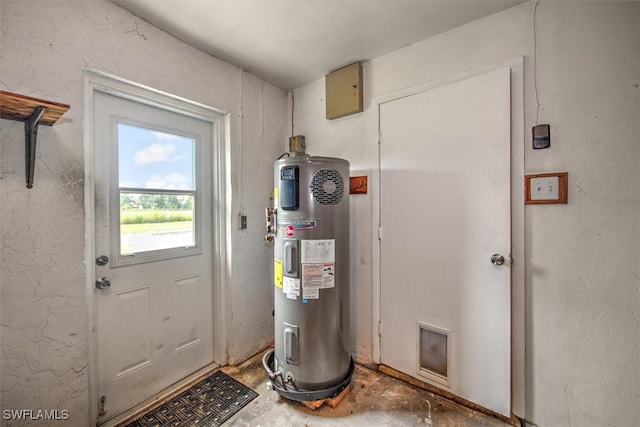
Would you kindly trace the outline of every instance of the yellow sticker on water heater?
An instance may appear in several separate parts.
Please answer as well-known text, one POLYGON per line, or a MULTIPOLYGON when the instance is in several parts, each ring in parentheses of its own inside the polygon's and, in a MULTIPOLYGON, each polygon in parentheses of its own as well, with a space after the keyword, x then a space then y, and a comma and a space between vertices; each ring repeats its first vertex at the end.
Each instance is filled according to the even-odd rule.
POLYGON ((274 280, 275 286, 276 286, 281 289, 282 289, 283 285, 283 264, 282 260, 275 259, 274 262, 274 280))

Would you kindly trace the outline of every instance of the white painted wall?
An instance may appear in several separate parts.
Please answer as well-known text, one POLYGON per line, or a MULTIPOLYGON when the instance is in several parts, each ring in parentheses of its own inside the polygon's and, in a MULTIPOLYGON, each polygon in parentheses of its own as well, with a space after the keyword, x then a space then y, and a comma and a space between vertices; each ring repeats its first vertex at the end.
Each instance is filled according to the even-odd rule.
MULTIPOLYGON (((0 89, 70 104, 71 108, 54 127, 41 127, 39 131, 34 189, 24 188, 24 124, 0 119, 0 258, 1 312, 0 409, 67 409, 72 417, 65 425, 89 425, 89 358, 84 258, 83 67, 92 68, 230 112, 229 180, 232 192, 228 243, 230 248, 228 287, 225 294, 226 320, 228 359, 233 363, 247 358, 273 340, 272 285, 267 274, 271 251, 262 242, 264 223, 263 207, 268 205, 272 189, 272 162, 281 152, 287 126, 286 93, 235 67, 186 45, 106 0, 79 1, 0 0, 0 89), (239 212, 249 215, 248 230, 238 230, 239 212)), ((2 420, 2 426, 49 425, 42 421, 16 423, 2 420)))
MULTIPOLYGON (((310 154, 344 157, 352 162, 352 174, 370 174, 375 167, 377 117, 371 98, 520 56, 525 56, 525 168, 527 173, 569 171, 569 205, 527 206, 525 210, 526 275, 525 288, 525 308, 517 316, 527 315, 524 336, 513 337, 518 342, 526 341, 526 367, 514 354, 514 370, 525 369, 526 389, 514 391, 519 395, 525 390, 525 408, 516 401, 515 412, 538 426, 636 426, 640 419, 640 246, 640 2, 539 2, 530 2, 364 63, 365 112, 329 122, 324 117, 324 79, 318 80, 295 90, 294 133, 306 135, 310 154), (536 123, 536 114, 539 122, 552 124, 552 148, 540 151, 531 150, 530 128, 536 123)), ((353 357, 364 363, 373 361, 372 324, 372 288, 371 223, 372 193, 352 197, 352 229, 353 341, 353 357)))

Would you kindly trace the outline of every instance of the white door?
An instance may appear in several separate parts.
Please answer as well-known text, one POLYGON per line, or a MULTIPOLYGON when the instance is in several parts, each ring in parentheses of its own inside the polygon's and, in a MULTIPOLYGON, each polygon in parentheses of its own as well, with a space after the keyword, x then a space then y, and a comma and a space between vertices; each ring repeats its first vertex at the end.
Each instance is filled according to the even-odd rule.
POLYGON ((96 256, 95 323, 99 410, 98 423, 102 423, 166 388, 213 361, 212 241, 211 160, 213 138, 212 123, 104 93, 94 92, 95 227, 96 256))
POLYGON ((388 102, 380 105, 380 122, 381 324, 381 363, 503 415, 510 416, 510 201, 510 69, 501 69, 492 72, 388 102), (492 254, 501 254, 505 260, 503 265, 494 265, 491 260, 492 254))

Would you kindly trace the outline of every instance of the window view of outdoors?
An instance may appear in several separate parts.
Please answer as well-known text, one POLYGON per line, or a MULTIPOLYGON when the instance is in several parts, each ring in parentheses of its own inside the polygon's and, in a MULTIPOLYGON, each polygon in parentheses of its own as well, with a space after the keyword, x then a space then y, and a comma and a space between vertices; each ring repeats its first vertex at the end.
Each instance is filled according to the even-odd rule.
POLYGON ((131 125, 118 123, 118 150, 120 201, 120 251, 122 255, 166 249, 194 246, 196 233, 194 217, 195 213, 195 168, 194 164, 195 140, 184 136, 161 132, 131 125))

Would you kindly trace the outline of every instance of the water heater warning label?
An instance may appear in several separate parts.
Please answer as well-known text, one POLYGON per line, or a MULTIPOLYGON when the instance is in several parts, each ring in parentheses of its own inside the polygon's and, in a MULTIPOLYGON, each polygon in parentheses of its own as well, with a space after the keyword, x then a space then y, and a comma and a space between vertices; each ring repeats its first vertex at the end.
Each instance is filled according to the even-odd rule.
POLYGON ((275 259, 274 262, 274 280, 275 286, 282 289, 283 287, 283 264, 282 260, 275 259))
POLYGON ((283 279, 283 292, 286 293, 288 298, 293 299, 297 299, 298 296, 300 296, 300 279, 296 278, 286 277, 286 275, 283 279))
POLYGON ((335 287, 335 239, 325 239, 323 240, 301 240, 301 256, 302 278, 302 297, 306 299, 320 299, 320 289, 332 288, 335 287))
POLYGON ((325 263, 321 264, 302 264, 302 274, 303 290, 314 289, 332 288, 335 287, 334 273, 335 267, 335 263, 325 263))
POLYGON ((326 240, 301 240, 301 264, 312 263, 335 263, 335 239, 328 239, 326 240))
POLYGON ((319 299, 319 290, 316 288, 303 288, 303 299, 307 300, 312 299, 319 299))

